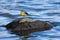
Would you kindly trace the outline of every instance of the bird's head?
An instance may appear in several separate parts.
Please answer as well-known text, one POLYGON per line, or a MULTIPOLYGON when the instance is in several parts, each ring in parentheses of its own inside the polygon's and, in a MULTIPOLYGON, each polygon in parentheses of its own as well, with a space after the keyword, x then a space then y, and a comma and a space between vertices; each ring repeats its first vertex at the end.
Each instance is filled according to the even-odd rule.
POLYGON ((28 13, 27 13, 23 10, 22 9, 20 15, 23 16, 27 16, 28 13))

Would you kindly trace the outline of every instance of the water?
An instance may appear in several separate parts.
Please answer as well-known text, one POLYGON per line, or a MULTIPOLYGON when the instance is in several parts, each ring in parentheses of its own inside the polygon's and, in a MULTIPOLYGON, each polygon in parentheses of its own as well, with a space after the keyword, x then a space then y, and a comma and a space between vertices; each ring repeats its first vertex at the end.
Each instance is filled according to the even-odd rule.
MULTIPOLYGON (((41 32, 37 32, 30 34, 33 35, 38 36, 33 38, 29 38, 26 40, 60 40, 60 0, 0 0, 0 40, 15 40, 19 39, 19 37, 14 34, 9 34, 8 30, 5 30, 7 29, 1 26, 2 25, 6 25, 15 19, 20 17, 22 17, 18 15, 20 15, 20 11, 23 10, 24 10, 31 15, 33 16, 28 16, 26 17, 30 17, 34 19, 35 20, 40 20, 47 21, 54 22, 57 26, 51 29, 51 30, 41 32), (9 17, 5 15, 6 14, 10 15, 9 16, 9 17)), ((20 40, 22 40, 21 37, 20 38, 20 40)))

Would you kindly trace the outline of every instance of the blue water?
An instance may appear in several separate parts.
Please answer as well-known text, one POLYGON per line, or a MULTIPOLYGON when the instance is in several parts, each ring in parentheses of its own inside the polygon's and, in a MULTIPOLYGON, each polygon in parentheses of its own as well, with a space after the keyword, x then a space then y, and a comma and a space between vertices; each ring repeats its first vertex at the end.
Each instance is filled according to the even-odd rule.
MULTIPOLYGON (((29 40, 60 40, 60 0, 0 0, 0 27, 1 25, 0 30, 0 40, 15 40, 19 39, 19 36, 18 36, 14 34, 11 34, 7 31, 9 30, 5 30, 7 29, 1 26, 2 25, 6 25, 17 18, 21 18, 22 17, 18 15, 20 15, 20 11, 23 10, 24 10, 31 15, 33 16, 28 16, 26 17, 30 17, 34 19, 35 20, 40 20, 44 21, 55 22, 55 23, 57 26, 51 29, 51 30, 39 32, 32 33, 30 34, 38 37, 30 38, 26 39, 29 40), (3 15, 8 14, 13 15, 8 17, 3 15)), ((21 36, 20 39, 21 40, 22 40, 21 36)))

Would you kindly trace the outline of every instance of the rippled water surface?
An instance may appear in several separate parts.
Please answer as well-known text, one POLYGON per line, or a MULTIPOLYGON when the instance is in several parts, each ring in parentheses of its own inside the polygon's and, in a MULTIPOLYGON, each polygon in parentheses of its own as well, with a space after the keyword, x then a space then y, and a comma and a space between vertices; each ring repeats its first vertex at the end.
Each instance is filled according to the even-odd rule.
MULTIPOLYGON (((33 16, 27 16, 25 17, 30 17, 34 19, 35 20, 40 20, 53 22, 56 24, 54 25, 58 25, 50 30, 41 32, 39 32, 31 33, 31 35, 37 36, 35 37, 31 37, 26 40, 60 40, 60 0, 0 0, 0 36, 0 40, 15 40, 19 39, 19 36, 17 36, 14 34, 9 34, 8 30, 5 30, 7 29, 2 26, 1 25, 6 25, 17 18, 21 18, 20 13, 21 10, 24 10, 31 15, 33 16), (7 15, 6 16, 6 14, 7 14, 7 15)), ((21 40, 22 40, 21 36, 20 39, 21 40)))

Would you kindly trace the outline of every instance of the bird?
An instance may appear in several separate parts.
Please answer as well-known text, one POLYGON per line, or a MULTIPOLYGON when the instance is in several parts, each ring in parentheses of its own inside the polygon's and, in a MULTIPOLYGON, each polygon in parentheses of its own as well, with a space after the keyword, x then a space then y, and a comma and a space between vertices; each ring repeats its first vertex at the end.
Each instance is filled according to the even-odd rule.
POLYGON ((30 15, 28 13, 23 10, 22 9, 20 15, 23 16, 25 16, 30 15))
MULTIPOLYGON (((53 28, 53 25, 44 21, 39 20, 35 20, 31 18, 25 17, 27 18, 18 18, 15 20, 14 20, 6 25, 6 27, 5 25, 6 29, 11 31, 11 34, 15 34, 19 36, 23 36, 26 37, 30 35, 31 33, 35 32, 39 32, 47 30, 51 30, 49 29, 53 28)), ((29 14, 24 11, 21 11, 21 14, 19 15, 23 16, 27 16, 29 14)))

